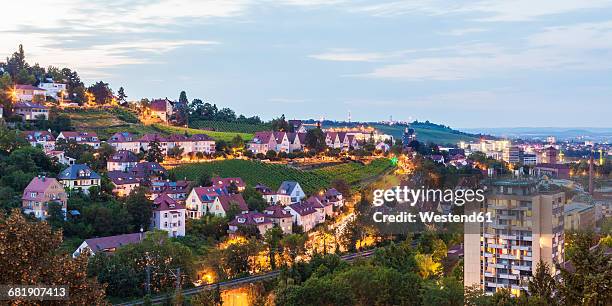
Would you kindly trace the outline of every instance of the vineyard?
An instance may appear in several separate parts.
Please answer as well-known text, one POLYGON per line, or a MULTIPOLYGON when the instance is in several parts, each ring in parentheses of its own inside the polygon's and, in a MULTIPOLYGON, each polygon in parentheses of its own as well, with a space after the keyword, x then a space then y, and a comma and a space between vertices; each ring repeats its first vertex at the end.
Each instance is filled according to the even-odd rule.
POLYGON ((228 142, 232 140, 238 134, 243 140, 247 141, 252 139, 253 135, 248 133, 230 132, 224 132, 203 130, 190 128, 172 126, 168 126, 159 124, 153 124, 152 127, 156 129, 159 133, 166 134, 183 134, 187 133, 188 135, 199 134, 205 134, 217 140, 222 140, 228 142))
POLYGON ((366 166, 359 163, 348 163, 322 168, 311 171, 324 178, 328 181, 332 181, 335 179, 342 179, 355 188, 358 187, 359 183, 365 180, 371 179, 376 177, 393 167, 389 159, 376 159, 366 166))
POLYGON ((254 133, 260 131, 272 130, 270 124, 254 124, 235 122, 216 121, 206 120, 198 120, 190 123, 190 127, 194 128, 203 129, 208 129, 219 132, 231 132, 250 133, 254 133))
POLYGON ((224 177, 241 177, 247 185, 254 186, 259 182, 269 187, 274 189, 278 188, 283 181, 288 180, 298 181, 306 193, 312 193, 325 188, 329 186, 330 182, 329 178, 313 172, 303 171, 277 164, 269 164, 255 161, 234 159, 232 160, 218 161, 180 166, 171 170, 177 177, 181 179, 185 177, 189 180, 197 180, 203 173, 207 173, 212 176, 217 175, 224 177))

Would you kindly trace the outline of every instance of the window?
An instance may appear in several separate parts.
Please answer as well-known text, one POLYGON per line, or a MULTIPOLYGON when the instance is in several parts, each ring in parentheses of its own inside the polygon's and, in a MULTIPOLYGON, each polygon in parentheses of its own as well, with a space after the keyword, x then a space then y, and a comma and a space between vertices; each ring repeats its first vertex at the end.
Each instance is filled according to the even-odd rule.
POLYGON ((164 213, 164 218, 168 218, 168 213, 164 213))

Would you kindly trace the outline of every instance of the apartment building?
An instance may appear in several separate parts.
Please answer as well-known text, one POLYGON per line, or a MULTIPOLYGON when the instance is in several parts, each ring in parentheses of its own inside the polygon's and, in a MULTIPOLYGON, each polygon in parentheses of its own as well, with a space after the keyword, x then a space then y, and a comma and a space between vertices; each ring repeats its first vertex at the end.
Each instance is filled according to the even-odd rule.
POLYGON ((565 194, 551 186, 544 186, 533 180, 499 180, 490 182, 486 201, 480 205, 480 211, 491 213, 491 222, 465 224, 465 251, 464 282, 465 286, 477 285, 481 287, 486 294, 492 294, 501 289, 509 289, 513 295, 517 296, 528 289, 528 283, 536 269, 538 262, 542 260, 549 265, 554 276, 559 274, 558 264, 562 264, 564 260, 564 216, 565 194))

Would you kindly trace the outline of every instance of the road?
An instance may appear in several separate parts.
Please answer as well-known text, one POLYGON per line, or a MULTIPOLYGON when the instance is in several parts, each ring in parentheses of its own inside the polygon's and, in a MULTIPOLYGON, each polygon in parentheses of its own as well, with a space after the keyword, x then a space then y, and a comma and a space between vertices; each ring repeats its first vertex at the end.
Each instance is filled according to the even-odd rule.
MULTIPOLYGON (((182 292, 184 297, 196 294, 202 291, 215 289, 218 284, 221 289, 234 287, 254 282, 275 278, 281 273, 278 269, 267 273, 245 277, 226 281, 199 286, 194 288, 184 289, 182 292)), ((349 262, 359 258, 366 258, 370 256, 374 253, 374 249, 366 251, 349 254, 341 256, 342 259, 349 262)), ((153 304, 158 304, 167 301, 168 295, 163 295, 150 298, 153 304)), ((143 299, 123 303, 117 304, 114 305, 123 306, 143 305, 143 299)))

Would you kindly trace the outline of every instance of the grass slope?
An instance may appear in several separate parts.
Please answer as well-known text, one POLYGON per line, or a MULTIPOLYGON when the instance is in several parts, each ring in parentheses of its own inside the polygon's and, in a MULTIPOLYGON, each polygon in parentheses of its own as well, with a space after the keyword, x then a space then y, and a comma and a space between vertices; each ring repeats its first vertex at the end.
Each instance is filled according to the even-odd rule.
POLYGON ((188 135, 199 134, 204 134, 208 135, 216 140, 231 141, 236 135, 240 136, 243 140, 247 141, 253 139, 253 134, 246 133, 232 132, 227 132, 211 131, 189 128, 172 126, 168 126, 159 124, 155 124, 151 125, 162 134, 182 134, 187 133, 188 135))
POLYGON ((219 132, 231 132, 250 133, 254 133, 260 131, 267 131, 272 129, 271 125, 267 124, 253 124, 233 122, 214 121, 208 120, 197 120, 189 123, 191 128, 206 129, 212 129, 219 132))
POLYGON ((183 165, 171 170, 177 177, 181 179, 185 177, 189 180, 196 180, 204 173, 211 175, 218 175, 222 177, 241 177, 247 185, 254 186, 259 182, 276 190, 284 180, 293 180, 299 182, 305 192, 310 193, 320 190, 329 186, 330 182, 328 178, 313 172, 303 171, 283 165, 275 164, 269 164, 255 161, 234 159, 229 160, 183 165))
POLYGON ((309 194, 329 187, 332 181, 336 179, 343 179, 356 188, 358 187, 360 182, 372 179, 378 176, 393 167, 388 159, 378 159, 367 165, 363 165, 358 163, 349 163, 327 167, 310 171, 304 171, 278 164, 271 164, 248 160, 240 160, 235 159, 229 160, 183 165, 171 170, 179 179, 186 178, 190 180, 197 180, 203 173, 207 173, 212 176, 217 175, 224 177, 241 177, 247 185, 255 186, 258 182, 276 190, 284 180, 291 180, 299 182, 303 189, 309 194))
MULTIPOLYGON (((477 141, 478 137, 468 135, 455 130, 431 127, 424 127, 416 126, 414 127, 418 140, 426 143, 430 141, 439 145, 456 144, 461 141, 477 141)), ((379 124, 375 124, 374 127, 383 133, 391 135, 397 139, 401 139, 405 127, 401 126, 392 126, 379 124)))

